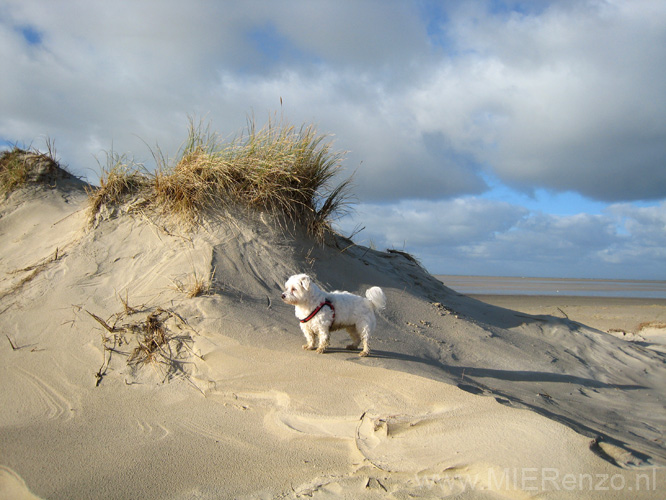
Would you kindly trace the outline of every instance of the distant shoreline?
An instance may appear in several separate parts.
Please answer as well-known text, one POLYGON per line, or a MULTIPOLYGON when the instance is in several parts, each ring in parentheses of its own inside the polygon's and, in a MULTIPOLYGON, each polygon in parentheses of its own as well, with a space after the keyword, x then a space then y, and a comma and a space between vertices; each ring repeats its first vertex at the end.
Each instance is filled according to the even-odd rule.
MULTIPOLYGON (((643 326, 651 324, 656 325, 663 329, 662 325, 666 324, 666 299, 654 298, 580 296, 546 295, 470 294, 469 297, 491 305, 532 315, 543 315, 567 318, 603 331, 615 331, 640 333, 643 326)), ((663 339, 658 342, 666 342, 666 335, 662 335, 663 339)))
POLYGON ((575 279, 571 278, 534 278, 512 277, 466 276, 448 275, 434 275, 448 287, 460 293, 467 295, 504 295, 527 296, 560 297, 598 297, 603 298, 666 299, 666 281, 652 280, 575 279))

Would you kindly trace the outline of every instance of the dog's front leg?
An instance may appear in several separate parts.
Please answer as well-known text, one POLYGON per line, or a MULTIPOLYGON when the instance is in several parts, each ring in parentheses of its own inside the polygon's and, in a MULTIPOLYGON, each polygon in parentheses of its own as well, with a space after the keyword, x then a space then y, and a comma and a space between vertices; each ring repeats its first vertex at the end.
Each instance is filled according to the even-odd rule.
POLYGON ((315 334, 310 329, 306 327, 302 327, 302 331, 306 339, 307 343, 301 347, 305 350, 314 350, 315 348, 315 334))
POLYGON ((318 347, 316 352, 320 354, 324 353, 326 349, 329 345, 329 332, 327 328, 322 327, 318 333, 318 347))

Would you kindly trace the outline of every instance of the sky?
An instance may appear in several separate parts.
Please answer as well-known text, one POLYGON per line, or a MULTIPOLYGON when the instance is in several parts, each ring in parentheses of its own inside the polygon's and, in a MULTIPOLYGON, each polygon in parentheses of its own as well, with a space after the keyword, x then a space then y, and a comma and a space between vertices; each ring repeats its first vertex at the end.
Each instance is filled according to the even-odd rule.
POLYGON ((353 213, 336 221, 336 228, 362 245, 410 252, 433 274, 666 280, 666 3, 662 0, 266 0, 262 1, 164 0, 93 1, 89 0, 0 0, 0 147, 22 145, 43 148, 47 138, 54 142, 59 159, 74 173, 95 183, 109 151, 127 155, 150 166, 154 147, 174 156, 186 136, 190 117, 204 120, 223 137, 240 134, 250 115, 260 125, 277 113, 294 125, 315 124, 320 134, 330 134, 333 150, 346 152, 340 179, 353 174, 353 213))

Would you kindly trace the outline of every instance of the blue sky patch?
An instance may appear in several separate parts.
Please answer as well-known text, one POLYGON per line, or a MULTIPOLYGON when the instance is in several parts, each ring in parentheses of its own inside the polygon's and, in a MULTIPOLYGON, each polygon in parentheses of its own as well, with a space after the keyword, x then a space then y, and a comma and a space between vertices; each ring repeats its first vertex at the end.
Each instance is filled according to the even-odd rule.
POLYGON ((32 46, 41 45, 43 41, 43 33, 33 26, 26 25, 24 26, 18 27, 19 32, 20 32, 27 43, 32 46))
POLYGON ((254 47, 264 58, 272 63, 283 63, 286 61, 304 61, 313 60, 312 56, 301 49, 297 46, 288 38, 280 33, 274 24, 269 23, 264 25, 256 27, 249 31, 248 36, 254 47))

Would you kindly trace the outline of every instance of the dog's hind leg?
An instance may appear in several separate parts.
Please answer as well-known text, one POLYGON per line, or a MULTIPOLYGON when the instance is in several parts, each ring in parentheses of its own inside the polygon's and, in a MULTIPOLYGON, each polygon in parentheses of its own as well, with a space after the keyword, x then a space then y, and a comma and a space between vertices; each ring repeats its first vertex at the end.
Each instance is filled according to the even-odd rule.
POLYGON ((346 349, 350 350, 354 350, 357 349, 361 341, 361 338, 355 326, 351 326, 353 327, 347 327, 346 329, 350 336, 351 337, 352 343, 346 346, 346 349))
POLYGON ((370 334, 372 329, 371 329, 370 325, 364 324, 366 325, 358 325, 357 330, 360 331, 360 335, 362 344, 362 349, 359 356, 363 357, 367 357, 370 352, 369 345, 368 345, 370 334))

